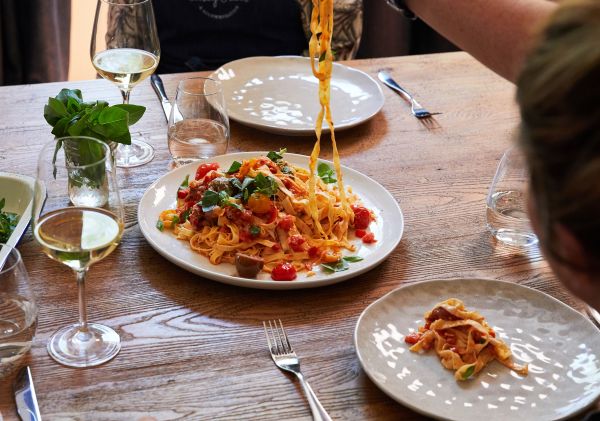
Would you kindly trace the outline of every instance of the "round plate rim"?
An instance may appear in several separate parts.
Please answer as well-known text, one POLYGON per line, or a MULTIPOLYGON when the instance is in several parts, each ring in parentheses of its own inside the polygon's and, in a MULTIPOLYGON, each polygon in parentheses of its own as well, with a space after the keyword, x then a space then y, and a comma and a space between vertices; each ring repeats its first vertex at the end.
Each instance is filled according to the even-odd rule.
MULTIPOLYGON (((425 415, 440 420, 460 420, 456 418, 447 418, 426 410, 411 403, 397 396, 387 387, 376 380, 374 376, 366 369, 364 359, 360 352, 358 344, 358 331, 361 323, 368 312, 376 305, 404 289, 409 288, 419 288, 426 284, 444 283, 466 281, 471 281, 492 282, 520 289, 525 289, 531 292, 539 294, 545 298, 550 300, 567 310, 576 314, 591 326, 597 330, 599 330, 591 320, 563 302, 544 292, 515 282, 505 281, 489 278, 459 278, 442 278, 419 281, 406 285, 394 289, 371 303, 363 310, 358 318, 354 328, 353 341, 356 355, 363 370, 367 376, 374 384, 379 389, 392 399, 404 406, 420 414, 425 415)), ((591 407, 600 395, 600 388, 598 392, 589 403, 562 417, 552 419, 552 421, 559 421, 569 419, 591 407)))
MULTIPOLYGON (((182 168, 195 167, 201 163, 222 159, 242 159, 268 153, 264 151, 257 151, 255 152, 237 152, 220 155, 188 164, 164 174, 152 183, 145 191, 138 204, 137 211, 137 218, 140 231, 150 246, 162 256, 174 264, 188 271, 204 278, 232 285, 256 289, 279 290, 304 289, 327 286, 358 276, 374 268, 387 258, 397 247, 404 233, 404 216, 396 199, 378 182, 354 169, 342 165, 343 174, 351 173, 364 179, 377 186, 386 197, 387 201, 394 206, 400 217, 399 234, 393 243, 387 244, 383 252, 367 265, 355 269, 328 275, 329 278, 320 278, 297 281, 286 282, 267 280, 248 279, 219 273, 214 271, 206 271, 168 253, 154 241, 146 230, 146 226, 142 220, 142 206, 145 201, 146 196, 153 188, 174 171, 181 170, 182 168)), ((286 155, 298 159, 310 159, 306 155, 286 153, 286 155)), ((330 161, 319 158, 319 161, 332 165, 334 164, 330 161)))

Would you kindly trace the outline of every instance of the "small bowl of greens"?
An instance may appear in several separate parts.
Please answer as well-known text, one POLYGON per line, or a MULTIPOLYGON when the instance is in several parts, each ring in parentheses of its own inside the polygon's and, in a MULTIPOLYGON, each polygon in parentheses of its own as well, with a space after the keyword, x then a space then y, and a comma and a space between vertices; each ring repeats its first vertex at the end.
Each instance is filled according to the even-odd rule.
POLYGON ((0 172, 0 242, 15 247, 26 229, 31 219, 33 203, 33 193, 35 180, 31 177, 15 174, 0 172))

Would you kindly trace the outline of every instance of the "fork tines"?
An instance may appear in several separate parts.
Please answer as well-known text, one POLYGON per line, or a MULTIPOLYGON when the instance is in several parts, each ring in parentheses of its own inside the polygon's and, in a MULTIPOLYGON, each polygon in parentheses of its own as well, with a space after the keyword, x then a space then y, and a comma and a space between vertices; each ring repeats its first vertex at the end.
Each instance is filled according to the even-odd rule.
POLYGON ((280 319, 276 320, 263 321, 263 324, 270 352, 275 355, 289 354, 293 354, 294 351, 290 343, 286 332, 280 319))

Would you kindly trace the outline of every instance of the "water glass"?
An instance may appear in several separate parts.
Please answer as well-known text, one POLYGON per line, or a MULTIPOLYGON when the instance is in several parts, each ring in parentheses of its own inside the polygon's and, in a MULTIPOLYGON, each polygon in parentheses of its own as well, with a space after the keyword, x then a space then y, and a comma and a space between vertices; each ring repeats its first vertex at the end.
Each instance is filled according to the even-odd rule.
POLYGON ((221 83, 215 79, 199 77, 194 77, 181 80, 178 86, 168 125, 168 147, 176 166, 180 166, 198 160, 208 158, 226 153, 230 136, 229 122, 221 83))
POLYGON ((0 377, 9 371, 11 363, 26 353, 30 348, 36 331, 38 310, 30 287, 28 275, 18 250, 7 245, 0 243, 0 377))
POLYGON ((529 176, 523 153, 516 147, 512 147, 504 153, 498 167, 487 197, 487 227, 495 238, 505 244, 513 246, 527 247, 537 244, 538 239, 532 229, 527 211, 528 184, 529 176))

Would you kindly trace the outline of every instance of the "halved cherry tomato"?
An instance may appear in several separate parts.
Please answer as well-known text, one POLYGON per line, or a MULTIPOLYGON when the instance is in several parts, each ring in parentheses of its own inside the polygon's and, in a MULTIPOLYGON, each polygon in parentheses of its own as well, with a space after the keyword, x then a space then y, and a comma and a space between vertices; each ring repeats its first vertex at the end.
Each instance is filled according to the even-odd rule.
POLYGON ((421 334, 419 333, 411 333, 405 337, 405 342, 412 345, 416 344, 420 339, 421 338, 421 334))
POLYGON ((362 237, 362 239, 363 243, 368 244, 374 243, 378 240, 376 240, 373 233, 367 233, 366 235, 362 237))
POLYGON ((354 213, 354 225, 355 229, 367 229, 371 221, 371 214, 369 210, 364 207, 352 205, 351 207, 354 213))
POLYGON ((217 163, 202 163, 198 168, 195 176, 195 180, 199 180, 203 178, 209 171, 219 169, 219 164, 217 163))
POLYGON ((271 274, 271 278, 276 281, 290 281, 296 279, 296 275, 297 276, 295 267, 291 263, 284 262, 277 265, 273 270, 271 274))
POLYGON ((277 226, 282 229, 286 231, 289 231, 294 223, 295 219, 295 217, 291 215, 286 215, 278 222, 277 226))
POLYGON ((304 251, 303 243, 304 244, 305 243, 305 239, 300 235, 293 235, 289 237, 288 242, 291 249, 296 252, 300 252, 304 251))
POLYGON ((356 237, 361 238, 362 238, 367 234, 366 230, 362 229, 356 229, 355 232, 356 237))
POLYGON ((268 196, 258 193, 253 193, 249 198, 247 204, 251 211, 257 214, 262 214, 271 213, 273 205, 271 201, 268 196))

